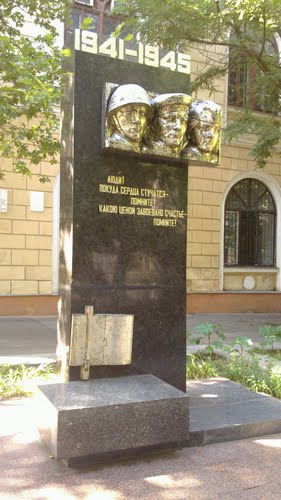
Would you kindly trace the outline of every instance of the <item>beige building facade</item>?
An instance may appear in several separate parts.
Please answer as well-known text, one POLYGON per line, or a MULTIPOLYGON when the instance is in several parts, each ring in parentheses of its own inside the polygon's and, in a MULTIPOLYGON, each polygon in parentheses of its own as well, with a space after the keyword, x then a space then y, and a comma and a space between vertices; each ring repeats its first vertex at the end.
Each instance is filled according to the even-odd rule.
MULTIPOLYGON (((275 152, 264 170, 257 170, 255 163, 249 155, 254 138, 248 135, 231 144, 222 144, 221 166, 188 166, 187 246, 187 309, 189 313, 204 312, 281 312, 281 277, 280 273, 281 257, 281 167, 279 152, 275 152), (251 179, 259 182, 269 192, 276 210, 274 221, 274 234, 270 233, 273 243, 269 250, 274 258, 270 264, 268 259, 265 264, 239 265, 239 259, 229 264, 225 262, 225 231, 226 201, 231 190, 242 180, 251 179)), ((12 160, 2 159, 1 166, 6 178, 0 182, 0 315, 41 315, 56 314, 58 285, 59 229, 59 163, 54 165, 44 162, 32 169, 32 178, 24 177, 13 172, 12 160), (50 182, 42 185, 37 178, 41 174, 50 176, 50 182)), ((200 69, 215 58, 228 56, 221 48, 214 47, 204 52, 204 48, 191 51, 191 72, 193 78, 200 69)), ((199 93, 196 98, 210 99, 223 106, 225 125, 234 110, 227 105, 227 78, 217 81, 215 94, 199 93)), ((238 252, 239 237, 238 230, 232 252, 238 252)))
MULTIPOLYGON (((257 169, 255 162, 250 154, 256 138, 248 134, 229 144, 223 142, 222 147, 221 165, 216 167, 189 166, 188 196, 187 247, 187 312, 281 312, 280 300, 281 282, 280 270, 281 230, 281 166, 280 149, 275 151, 264 170, 257 169), (275 219, 274 234, 264 234, 263 239, 271 236, 273 248, 269 249, 274 258, 259 262, 259 257, 250 265, 239 265, 239 258, 229 266, 226 256, 226 202, 233 189, 243 180, 249 183, 256 181, 258 186, 270 193, 276 210, 275 219)), ((224 127, 233 113, 239 112, 239 108, 228 106, 228 75, 215 83, 216 90, 212 95, 198 94, 199 98, 208 99, 210 98, 222 106, 224 111, 224 127)), ((196 50, 191 51, 191 76, 194 77, 208 62, 221 57, 227 57, 227 53, 221 47, 214 47, 208 51, 196 50)), ((236 239, 237 252, 244 250, 239 247, 239 227, 238 223, 236 239)), ((251 238, 250 232, 251 228, 249 225, 244 228, 246 240, 251 238)), ((266 252, 266 248, 261 248, 259 253, 266 252)))
POLYGON ((2 169, 5 174, 4 180, 0 182, 1 209, 0 214, 0 315, 21 314, 48 314, 55 313, 57 289, 54 290, 53 262, 54 224, 53 210, 54 204, 53 200, 57 177, 59 170, 59 165, 51 165, 45 161, 32 169, 32 178, 22 176, 13 172, 12 160, 2 159, 2 169), (43 184, 39 182, 38 177, 43 174, 49 176, 50 182, 43 184))

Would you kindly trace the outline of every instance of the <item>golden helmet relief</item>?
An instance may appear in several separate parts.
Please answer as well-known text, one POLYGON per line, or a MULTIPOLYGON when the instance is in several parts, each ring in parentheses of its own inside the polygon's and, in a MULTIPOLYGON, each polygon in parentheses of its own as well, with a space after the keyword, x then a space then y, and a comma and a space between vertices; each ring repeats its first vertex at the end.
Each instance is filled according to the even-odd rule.
POLYGON ((194 100, 190 105, 189 120, 187 130, 188 144, 182 153, 182 157, 191 160, 203 161, 211 163, 219 163, 220 159, 221 140, 222 120, 222 112, 221 107, 212 101, 202 100, 194 100))
POLYGON ((134 152, 149 157, 163 157, 185 161, 190 160, 191 163, 219 163, 222 119, 221 108, 212 101, 194 100, 189 95, 182 93, 174 93, 154 95, 148 92, 142 87, 136 84, 128 84, 117 86, 113 84, 106 84, 105 93, 105 120, 104 147, 108 149, 134 152))

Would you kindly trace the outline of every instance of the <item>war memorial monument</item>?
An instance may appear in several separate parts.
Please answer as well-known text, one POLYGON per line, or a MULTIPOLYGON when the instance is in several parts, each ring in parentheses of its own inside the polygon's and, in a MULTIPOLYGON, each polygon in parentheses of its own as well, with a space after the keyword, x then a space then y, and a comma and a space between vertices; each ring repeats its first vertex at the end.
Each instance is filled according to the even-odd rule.
POLYGON ((189 399, 185 392, 186 384, 186 227, 188 164, 218 164, 220 151, 221 110, 214 102, 193 99, 189 94, 190 57, 185 54, 161 49, 112 37, 108 39, 91 32, 77 30, 64 64, 65 80, 62 109, 60 290, 57 356, 62 382, 41 387, 41 420, 39 425, 42 438, 57 459, 64 459, 72 466, 82 460, 105 460, 155 449, 176 449, 187 444, 189 436, 189 399))

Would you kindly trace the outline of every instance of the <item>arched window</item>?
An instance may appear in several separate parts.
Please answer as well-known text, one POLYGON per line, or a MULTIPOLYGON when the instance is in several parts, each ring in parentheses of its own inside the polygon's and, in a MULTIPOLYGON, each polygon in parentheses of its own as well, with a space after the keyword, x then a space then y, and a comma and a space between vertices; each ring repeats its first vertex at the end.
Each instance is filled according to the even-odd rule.
POLYGON ((225 266, 275 266, 275 245, 276 223, 276 208, 272 195, 264 184, 256 179, 247 178, 240 181, 232 187, 226 198, 225 207, 224 244, 224 260, 225 266))

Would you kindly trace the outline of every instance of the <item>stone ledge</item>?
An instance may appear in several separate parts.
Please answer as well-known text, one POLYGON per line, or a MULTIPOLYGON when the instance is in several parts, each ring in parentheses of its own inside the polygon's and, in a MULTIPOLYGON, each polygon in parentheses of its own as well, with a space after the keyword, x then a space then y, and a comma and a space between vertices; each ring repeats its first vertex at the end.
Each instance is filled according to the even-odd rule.
POLYGON ((224 378, 223 377, 197 380, 187 380, 187 392, 190 397, 190 438, 187 446, 199 446, 217 442, 222 442, 259 436, 272 434, 281 432, 281 401, 268 395, 254 392, 239 384, 224 378))
POLYGON ((112 456, 123 451, 135 453, 151 449, 164 448, 176 449, 186 445, 189 435, 189 398, 184 393, 151 375, 133 375, 133 376, 99 379, 93 379, 86 382, 81 381, 40 386, 40 395, 38 425, 41 438, 57 459, 72 459, 84 457, 91 457, 112 456))

